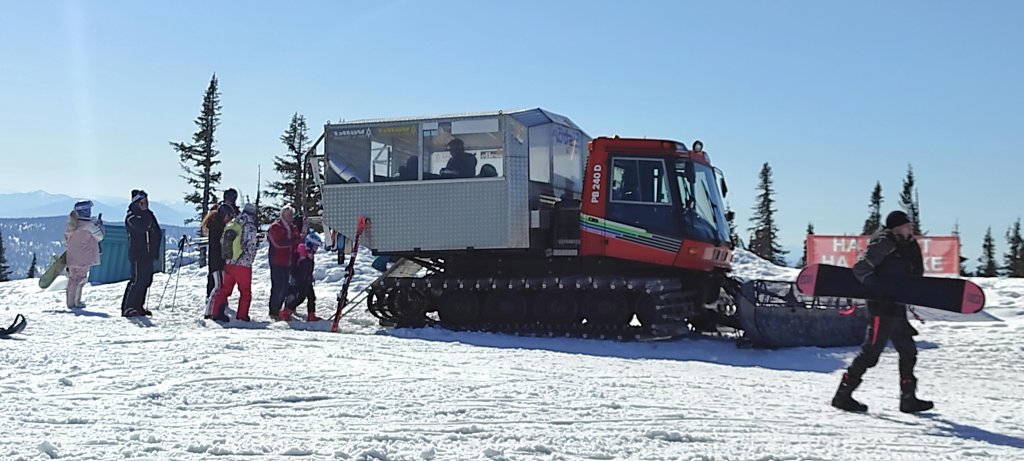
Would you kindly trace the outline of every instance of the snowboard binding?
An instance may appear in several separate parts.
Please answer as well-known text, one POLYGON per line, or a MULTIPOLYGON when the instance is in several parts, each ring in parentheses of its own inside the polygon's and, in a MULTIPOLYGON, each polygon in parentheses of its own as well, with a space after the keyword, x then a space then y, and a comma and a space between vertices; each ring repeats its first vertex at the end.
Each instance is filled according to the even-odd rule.
POLYGON ((9 327, 0 329, 0 338, 6 338, 14 334, 19 333, 24 330, 27 325, 27 321, 22 314, 18 314, 12 323, 9 327))

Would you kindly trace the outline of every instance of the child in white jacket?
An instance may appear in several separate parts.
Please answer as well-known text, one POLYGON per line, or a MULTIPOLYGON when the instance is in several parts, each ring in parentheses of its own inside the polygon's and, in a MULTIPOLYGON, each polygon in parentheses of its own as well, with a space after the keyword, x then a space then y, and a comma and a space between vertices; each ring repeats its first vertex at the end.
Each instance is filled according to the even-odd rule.
POLYGON ((85 304, 81 302, 82 291, 87 280, 89 267, 100 264, 100 249, 99 242, 103 240, 105 233, 101 218, 91 219, 92 201, 85 200, 77 202, 70 214, 65 231, 66 255, 68 278, 68 283, 66 291, 67 307, 72 308, 85 308, 85 304))

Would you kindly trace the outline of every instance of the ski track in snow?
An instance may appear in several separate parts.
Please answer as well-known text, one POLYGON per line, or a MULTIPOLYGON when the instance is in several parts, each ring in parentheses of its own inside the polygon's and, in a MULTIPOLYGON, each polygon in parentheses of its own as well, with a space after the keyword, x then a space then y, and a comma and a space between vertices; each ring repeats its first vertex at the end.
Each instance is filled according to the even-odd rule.
MULTIPOLYGON (((0 361, 7 372, 0 376, 0 459, 149 459, 550 460, 954 460, 963 459, 1024 460, 1024 399, 1020 399, 1024 281, 976 278, 989 296, 988 310, 1003 322, 930 322, 921 326, 918 373, 922 397, 936 400, 937 411, 917 416, 898 413, 896 355, 890 348, 855 396, 872 407, 865 415, 842 413, 827 405, 842 372, 857 348, 763 350, 737 349, 729 339, 707 337, 656 343, 623 343, 565 338, 534 338, 434 329, 382 330, 364 308, 355 309, 341 324, 342 335, 328 333, 329 323, 268 323, 269 272, 264 247, 254 269, 252 324, 233 322, 225 327, 201 318, 206 271, 190 265, 169 276, 158 273, 149 292, 153 319, 127 320, 118 316, 125 283, 86 287, 84 312, 69 312, 63 305, 63 277, 44 292, 31 279, 0 284, 0 322, 8 322, 19 312, 29 318, 28 328, 14 339, 0 341, 0 361)), ((320 315, 329 316, 344 272, 331 255, 320 253, 316 272, 320 315)), ((773 266, 740 251, 736 273, 747 278, 793 279, 797 271, 773 266)), ((374 280, 370 254, 360 253, 353 293, 374 280)))

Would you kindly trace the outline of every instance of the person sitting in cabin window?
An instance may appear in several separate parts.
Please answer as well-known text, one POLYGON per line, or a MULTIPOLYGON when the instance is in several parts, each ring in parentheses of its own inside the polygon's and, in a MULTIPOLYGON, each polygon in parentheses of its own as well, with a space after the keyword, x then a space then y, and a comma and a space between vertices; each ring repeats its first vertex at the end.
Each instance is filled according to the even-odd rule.
POLYGON ((464 142, 458 138, 454 138, 448 144, 448 146, 451 157, 444 168, 440 171, 441 177, 450 178, 470 178, 476 175, 477 160, 475 156, 466 152, 464 142))
POLYGON ((399 171, 398 178, 404 180, 414 180, 418 179, 418 172, 419 164, 417 156, 410 156, 403 166, 399 167, 399 171))
POLYGON ((479 177, 497 177, 498 175, 497 169, 493 165, 487 164, 483 164, 480 169, 479 177))

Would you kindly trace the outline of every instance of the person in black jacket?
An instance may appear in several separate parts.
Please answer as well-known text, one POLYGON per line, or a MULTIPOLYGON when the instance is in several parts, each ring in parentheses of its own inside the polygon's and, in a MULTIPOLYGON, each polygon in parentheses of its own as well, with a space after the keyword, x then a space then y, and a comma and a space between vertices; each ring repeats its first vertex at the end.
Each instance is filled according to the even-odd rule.
POLYGON ((155 216, 148 208, 148 196, 144 190, 133 190, 131 203, 128 208, 125 225, 128 234, 129 258, 131 265, 131 278, 127 286, 122 302, 122 317, 148 316, 152 314, 144 306, 148 289, 152 282, 155 261, 161 256, 160 252, 162 233, 155 216))
POLYGON ((886 300, 899 287, 898 278, 912 276, 923 276, 923 263, 920 248, 913 236, 913 224, 903 211, 894 211, 887 216, 884 227, 871 237, 869 245, 853 267, 855 277, 879 297, 866 302, 871 316, 861 351, 848 368, 832 401, 834 407, 849 411, 864 412, 868 407, 852 398, 852 392, 860 385, 864 372, 876 365, 887 342, 891 341, 899 355, 899 367, 901 392, 900 411, 907 413, 915 413, 933 408, 934 403, 916 398, 916 379, 913 372, 916 363, 917 349, 913 337, 917 332, 909 323, 905 305, 886 300))
POLYGON ((463 140, 454 137, 448 144, 449 151, 451 156, 445 167, 440 172, 442 177, 468 178, 475 177, 476 173, 477 160, 475 156, 466 152, 463 140))
MULTIPOLYGON (((213 295, 222 285, 225 261, 222 254, 221 241, 226 223, 239 214, 236 203, 237 197, 237 190, 229 189, 224 192, 224 200, 215 205, 204 220, 204 224, 207 230, 208 243, 207 252, 208 273, 207 282, 207 301, 211 300, 213 295)), ((210 309, 208 305, 204 318, 210 318, 210 309)))
POLYGON ((316 297, 314 287, 314 262, 315 254, 322 243, 321 239, 315 232, 309 232, 305 240, 296 246, 296 255, 292 268, 291 279, 294 284, 290 287, 293 291, 294 296, 288 297, 285 304, 286 308, 289 312, 288 317, 297 310, 303 301, 307 301, 307 311, 306 320, 310 322, 324 320, 316 315, 316 297))

